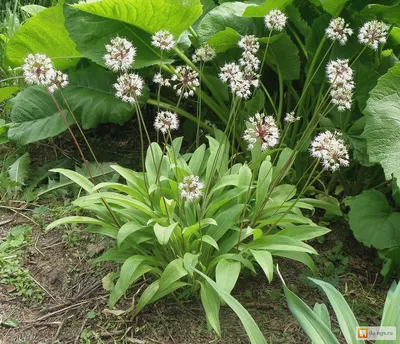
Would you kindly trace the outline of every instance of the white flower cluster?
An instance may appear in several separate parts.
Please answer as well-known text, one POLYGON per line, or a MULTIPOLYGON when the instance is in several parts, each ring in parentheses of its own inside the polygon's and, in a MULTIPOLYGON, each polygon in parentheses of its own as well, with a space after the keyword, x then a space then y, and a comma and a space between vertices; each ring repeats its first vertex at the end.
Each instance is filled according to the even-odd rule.
POLYGON ((161 73, 156 73, 153 78, 153 82, 162 85, 160 86, 165 86, 169 87, 171 86, 170 79, 166 78, 163 77, 161 73))
POLYGON ((331 89, 330 93, 331 97, 331 102, 336 105, 339 111, 343 111, 351 109, 352 101, 353 89, 355 88, 355 84, 353 80, 353 70, 349 67, 347 59, 337 59, 328 63, 326 69, 326 74, 329 81, 331 85, 331 89))
POLYGON ((246 35, 238 42, 238 46, 244 50, 241 57, 237 63, 226 63, 221 69, 219 76, 221 81, 228 84, 233 94, 239 98, 248 99, 252 95, 251 88, 252 86, 256 88, 259 87, 259 83, 257 71, 259 70, 260 61, 255 54, 258 52, 259 46, 257 38, 252 35, 246 35))
POLYGON ((116 90, 116 97, 121 99, 123 101, 131 104, 135 104, 142 93, 144 86, 144 81, 139 75, 131 73, 131 74, 126 73, 121 75, 117 78, 117 82, 113 86, 116 90))
POLYGON ((216 53, 214 49, 207 44, 204 45, 196 49, 194 54, 192 55, 192 59, 194 63, 201 62, 207 62, 211 61, 216 57, 216 53))
POLYGON ((136 49, 131 42, 124 38, 119 37, 115 37, 111 39, 110 44, 105 45, 106 50, 108 53, 104 55, 103 59, 104 59, 106 67, 114 72, 118 72, 120 71, 125 72, 129 70, 135 60, 136 53, 136 49))
POLYGON ((176 73, 171 77, 171 81, 177 82, 173 87, 177 94, 179 96, 183 95, 184 98, 188 98, 189 96, 193 96, 196 88, 200 86, 199 78, 198 77, 198 73, 188 66, 178 66, 176 69, 176 73))
POLYGON ((295 112, 293 110, 292 112, 286 113, 286 115, 284 119, 285 122, 289 123, 293 123, 300 120, 302 118, 299 116, 295 116, 295 112))
POLYGON ((282 31, 286 25, 287 17, 282 11, 275 9, 269 12, 264 18, 264 22, 266 27, 270 30, 282 31))
POLYGON ((177 114, 169 111, 162 111, 158 112, 154 122, 154 126, 157 131, 161 131, 164 135, 165 134, 173 130, 177 130, 179 127, 179 120, 177 114))
POLYGON ((23 74, 25 82, 29 85, 38 85, 42 86, 47 87, 48 91, 52 93, 57 89, 66 87, 69 84, 67 75, 55 69, 52 62, 50 58, 43 54, 28 54, 24 61, 24 65, 22 66, 23 74))
POLYGON ((205 183, 201 182, 198 176, 191 175, 186 177, 184 177, 182 182, 178 186, 181 191, 181 197, 186 199, 191 202, 201 197, 203 193, 203 189, 205 188, 205 183))
POLYGON ((256 113, 254 117, 250 117, 249 119, 251 126, 251 128, 246 129, 243 136, 243 139, 248 142, 248 150, 252 150, 255 144, 259 141, 261 144, 261 150, 264 151, 271 147, 275 147, 279 141, 279 130, 277 127, 275 120, 272 116, 267 116, 263 113, 256 113))
POLYGON ((175 41, 173 36, 169 31, 165 30, 161 30, 157 32, 152 36, 152 45, 158 48, 163 51, 169 51, 174 48, 175 44, 175 41))
POLYGON ((328 28, 326 29, 326 33, 327 37, 333 41, 338 41, 341 45, 345 45, 346 44, 348 40, 348 36, 351 36, 353 33, 353 29, 349 28, 349 24, 346 24, 344 19, 340 17, 334 19, 332 19, 329 24, 328 28))
POLYGON ((377 50, 380 43, 382 44, 386 43, 387 30, 385 24, 378 21, 374 20, 365 23, 361 28, 358 37, 360 43, 370 46, 373 50, 377 50))
POLYGON ((339 133, 335 131, 334 133, 329 131, 325 131, 314 138, 310 146, 310 152, 311 156, 320 159, 324 169, 333 172, 338 170, 340 166, 347 167, 349 164, 349 158, 348 151, 343 140, 338 137, 339 133))

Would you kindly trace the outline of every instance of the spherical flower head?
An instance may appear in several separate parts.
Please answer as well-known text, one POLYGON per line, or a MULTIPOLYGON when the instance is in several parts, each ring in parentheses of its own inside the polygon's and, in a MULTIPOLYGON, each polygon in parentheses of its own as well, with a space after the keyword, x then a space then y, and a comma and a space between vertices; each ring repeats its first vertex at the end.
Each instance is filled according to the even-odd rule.
POLYGON ((181 197, 188 200, 188 201, 192 202, 201 197, 203 193, 203 189, 205 188, 205 183, 201 182, 198 176, 191 175, 186 177, 184 177, 182 182, 178 186, 181 191, 181 197))
POLYGON ((385 24, 378 21, 374 20, 365 23, 361 28, 358 37, 360 43, 368 46, 374 50, 377 50, 380 43, 382 44, 386 43, 387 29, 385 24))
POLYGON ((53 66, 52 62, 50 58, 43 54, 29 54, 25 59, 22 68, 25 81, 28 85, 37 85, 46 86, 50 85, 55 76, 56 72, 53 66))
POLYGON ((235 63, 227 63, 221 68, 221 72, 219 73, 219 77, 222 82, 226 83, 231 80, 236 78, 240 75, 241 71, 240 65, 239 65, 235 63))
POLYGON ((154 126, 157 131, 161 131, 163 134, 167 134, 167 133, 172 131, 173 130, 177 130, 179 127, 179 120, 177 114, 169 111, 162 111, 158 112, 154 122, 154 126))
POLYGON ((68 79, 68 75, 57 70, 49 86, 48 87, 49 92, 54 93, 57 89, 61 88, 65 88, 69 83, 68 79))
POLYGON ((269 30, 274 31, 282 31, 286 25, 287 17, 282 11, 275 9, 273 10, 272 10, 264 17, 264 21, 265 25, 269 30))
POLYGON ((324 169, 333 172, 337 170, 342 166, 347 167, 349 164, 349 157, 347 148, 343 140, 339 138, 339 133, 335 131, 334 133, 326 131, 321 133, 315 137, 310 146, 310 154, 314 157, 320 159, 324 169))
POLYGON ((207 62, 211 61, 216 57, 216 53, 214 49, 207 44, 204 45, 195 50, 195 52, 192 56, 192 58, 193 62, 197 63, 198 62, 207 62))
POLYGON ((333 41, 338 41, 340 45, 344 45, 346 44, 348 40, 348 36, 351 36, 353 33, 353 29, 349 28, 349 24, 346 24, 344 19, 340 17, 334 19, 332 19, 329 24, 328 28, 326 29, 326 33, 327 37, 333 41))
POLYGON ((342 87, 346 89, 352 90, 354 88, 353 75, 353 70, 348 66, 349 59, 338 59, 328 62, 326 69, 326 74, 329 81, 334 87, 342 87))
POLYGON ((250 128, 246 129, 244 133, 243 138, 248 144, 248 150, 252 150, 254 146, 257 142, 261 142, 261 150, 265 151, 269 148, 274 147, 278 144, 279 140, 279 130, 277 127, 275 120, 272 116, 267 116, 263 113, 256 113, 254 117, 249 117, 250 124, 250 128))
POLYGON ((289 123, 293 123, 300 120, 302 118, 299 116, 295 116, 295 112, 293 110, 292 112, 286 113, 286 115, 284 119, 285 122, 289 123))
POLYGON ((174 90, 176 90, 178 96, 182 96, 187 99, 189 96, 193 96, 195 91, 196 87, 201 86, 198 77, 198 73, 191 68, 187 66, 178 66, 176 69, 176 73, 171 77, 171 81, 177 82, 173 87, 174 90))
POLYGON ((352 95, 353 95, 352 91, 343 87, 336 87, 331 89, 330 93, 331 99, 331 103, 337 106, 338 111, 344 111, 349 110, 351 109, 352 101, 352 95))
POLYGON ((260 46, 257 37, 253 35, 246 35, 242 37, 238 43, 238 46, 244 50, 246 52, 248 52, 252 54, 256 54, 258 51, 260 46))
POLYGON ((171 86, 170 79, 166 78, 163 77, 161 73, 156 73, 153 78, 153 82, 162 85, 160 86, 165 86, 169 87, 171 86))
POLYGON ((256 71, 259 69, 260 61, 252 52, 246 51, 242 54, 242 56, 239 60, 239 65, 243 67, 245 70, 250 71, 256 71))
POLYGON ((120 71, 125 72, 129 70, 134 62, 136 54, 136 48, 132 44, 132 43, 124 38, 119 37, 115 37, 111 39, 110 44, 106 44, 105 47, 108 53, 104 55, 103 59, 104 59, 106 67, 115 72, 119 72, 120 71))
POLYGON ((139 75, 135 74, 131 74, 125 73, 118 77, 117 82, 113 85, 116 90, 116 97, 120 99, 125 102, 132 104, 136 103, 138 98, 142 95, 142 93, 144 86, 144 81, 139 75))
POLYGON ((161 30, 157 32, 152 36, 152 45, 158 48, 163 51, 170 51, 175 45, 175 41, 173 36, 169 31, 165 30, 161 30))

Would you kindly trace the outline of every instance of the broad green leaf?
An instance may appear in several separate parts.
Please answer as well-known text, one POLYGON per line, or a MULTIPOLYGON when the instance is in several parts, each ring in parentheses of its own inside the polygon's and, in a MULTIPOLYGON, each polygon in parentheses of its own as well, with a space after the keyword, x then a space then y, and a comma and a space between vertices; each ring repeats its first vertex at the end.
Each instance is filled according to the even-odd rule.
POLYGON ((13 164, 9 166, 8 171, 7 170, 10 180, 12 181, 22 185, 25 184, 25 181, 28 177, 30 158, 29 153, 25 153, 16 160, 13 164))
MULTIPOLYGON (((122 125, 131 118, 134 112, 134 107, 115 98, 115 90, 112 85, 116 81, 116 77, 114 73, 105 70, 97 66, 93 65, 87 68, 78 70, 70 74, 70 85, 63 91, 69 105, 75 114, 79 114, 83 128, 86 129, 95 127, 101 123, 106 123, 110 122, 122 125)), ((61 102, 63 108, 66 108, 65 102, 61 102)), ((146 95, 141 99, 145 102, 146 95)))
POLYGON ((393 247, 400 245, 400 212, 394 212, 389 205, 385 195, 379 191, 369 190, 345 202, 350 207, 349 218, 349 223, 356 239, 368 247, 372 246, 380 250, 393 247))
POLYGON ((216 33, 211 37, 207 40, 208 44, 218 53, 221 53, 234 48, 237 48, 237 44, 240 40, 241 36, 238 32, 233 29, 229 27, 226 27, 225 30, 220 31, 216 33))
POLYGON ((298 226, 292 227, 287 227, 277 233, 276 235, 282 235, 300 240, 302 241, 314 239, 315 238, 326 234, 330 232, 331 231, 327 228, 313 225, 302 225, 298 226))
POLYGON ((147 273, 151 272, 155 269, 148 265, 143 263, 143 261, 140 262, 140 258, 137 258, 137 261, 129 260, 134 257, 130 257, 125 261, 121 270, 120 279, 118 280, 111 293, 109 298, 108 305, 112 308, 117 302, 124 294, 131 285, 138 279, 147 273), (122 274, 124 276, 122 282, 121 280, 122 274))
POLYGON ((79 173, 70 170, 64 169, 52 169, 51 172, 59 173, 63 175, 71 180, 77 184, 82 188, 89 193, 92 193, 93 186, 94 186, 92 182, 88 179, 79 173))
POLYGON ((128 222, 123 225, 118 231, 117 238, 117 245, 120 246, 126 238, 137 231, 139 231, 148 227, 149 226, 144 226, 139 224, 135 222, 128 222))
POLYGON ((163 272, 160 278, 159 283, 159 292, 168 288, 175 282, 179 280, 183 277, 187 275, 188 273, 184 267, 183 266, 183 261, 180 259, 175 259, 169 263, 163 272))
POLYGON ((340 13, 348 1, 349 0, 319 0, 324 10, 331 14, 334 17, 338 17, 340 13))
MULTIPOLYGON (((133 66, 134 70, 148 66, 159 64, 160 60, 160 53, 155 48, 151 46, 151 35, 144 31, 136 27, 129 25, 117 20, 110 19, 85 12, 79 10, 70 6, 65 6, 64 13, 66 22, 65 25, 71 37, 76 44, 76 49, 85 57, 90 59, 100 65, 104 66, 105 44, 109 43, 111 39, 117 35, 125 38, 133 42, 137 50, 137 55, 133 66), (81 29, 85 26, 85 30, 81 29)), ((170 62, 164 58, 164 63, 170 62)))
POLYGON ((154 142, 150 144, 147 150, 145 161, 145 166, 147 174, 147 178, 149 185, 155 184, 159 182, 158 177, 168 175, 166 164, 163 153, 160 147, 157 143, 154 142))
POLYGON ((46 10, 46 7, 34 4, 30 4, 30 5, 21 6, 21 9, 25 12, 31 15, 32 16, 36 15, 44 10, 46 10))
POLYGON ((294 24, 294 25, 305 38, 309 33, 311 29, 308 23, 304 20, 300 11, 295 5, 294 5, 289 4, 286 8, 286 13, 289 17, 289 21, 294 24))
POLYGON ((364 343, 364 341, 359 341, 356 337, 356 333, 355 329, 359 326, 352 311, 343 296, 330 284, 326 282, 317 279, 309 278, 313 282, 321 287, 327 296, 334 311, 336 315, 342 333, 345 338, 347 343, 351 344, 364 343))
POLYGON ((267 278, 269 283, 271 283, 273 278, 273 260, 272 256, 270 252, 266 250, 250 250, 253 256, 264 272, 267 278))
MULTIPOLYGON (((332 332, 320 318, 317 314, 316 314, 296 295, 291 291, 284 285, 284 290, 285 294, 288 304, 290 310, 308 336, 314 343, 323 344, 339 344, 339 341, 337 340, 332 332)), ((356 330, 354 327, 354 334, 356 330)))
POLYGON ((213 225, 217 226, 218 223, 212 218, 207 218, 200 220, 201 221, 195 223, 195 224, 188 227, 185 227, 183 230, 183 235, 185 239, 189 239, 190 238, 192 234, 199 232, 200 229, 206 226, 213 225))
POLYGON ((199 281, 201 287, 200 292, 201 301, 206 314, 207 322, 217 334, 219 337, 221 334, 219 318, 220 300, 217 292, 208 284, 204 284, 199 281))
POLYGON ((19 90, 19 87, 4 87, 0 88, 0 102, 2 102, 9 98, 10 96, 19 90))
POLYGON ((48 225, 45 230, 47 231, 62 225, 71 224, 89 224, 101 226, 109 226, 108 224, 94 218, 83 216, 68 216, 70 217, 65 217, 55 221, 48 225))
POLYGON ((217 222, 218 226, 210 226, 206 234, 210 235, 217 243, 219 239, 230 229, 237 223, 238 219, 241 214, 243 210, 244 206, 243 204, 238 204, 222 212, 215 217, 215 221, 217 222))
MULTIPOLYGON (((29 143, 34 142, 50 137, 54 137, 67 129, 65 124, 58 110, 56 105, 45 89, 39 86, 33 86, 25 89, 21 92, 12 100, 14 105, 11 114, 12 124, 9 129, 8 134, 8 139, 21 145, 25 145, 29 143)), ((66 117, 69 125, 73 123, 73 118, 64 111, 63 113, 66 117)))
POLYGON ((219 250, 219 248, 218 244, 212 237, 208 235, 205 235, 200 238, 202 239, 198 239, 197 242, 200 241, 202 241, 212 246, 217 250, 219 250))
POLYGON ((251 6, 247 8, 243 15, 245 17, 263 17, 268 14, 271 10, 276 9, 283 11, 285 10, 285 7, 293 2, 293 0, 266 0, 264 3, 258 6, 251 6))
POLYGON ((257 215, 262 205, 266 200, 266 198, 269 192, 270 185, 272 180, 273 170, 272 164, 269 155, 266 160, 261 164, 257 181, 256 196, 256 201, 254 211, 254 215, 257 215))
POLYGON ((200 43, 202 44, 206 42, 217 34, 217 39, 221 38, 221 30, 228 34, 228 38, 232 38, 234 31, 241 35, 250 34, 254 33, 256 29, 253 19, 249 18, 243 18, 242 16, 244 12, 249 5, 241 2, 227 2, 218 6, 205 15, 198 26, 197 31, 200 43), (231 30, 225 30, 228 26, 231 30))
POLYGON ((329 313, 327 308, 325 304, 321 304, 317 303, 314 306, 313 311, 323 322, 328 328, 331 328, 331 321, 329 313))
POLYGON ((284 178, 290 170, 293 164, 295 159, 294 160, 293 150, 287 147, 280 152, 279 157, 273 172, 273 180, 276 180, 279 175, 280 180, 283 180, 284 178))
POLYGON ((246 248, 250 249, 267 250, 274 254, 274 251, 283 251, 304 252, 314 254, 318 253, 312 247, 298 240, 288 237, 281 235, 268 235, 254 241, 248 244, 246 248))
POLYGON ((158 241, 161 245, 166 245, 168 242, 175 228, 177 227, 178 223, 174 223, 166 227, 162 226, 157 223, 156 223, 153 228, 158 241))
POLYGON ((205 281, 209 284, 237 315, 241 321, 252 344, 267 344, 266 340, 254 320, 245 308, 234 298, 227 292, 211 279, 200 271, 192 267, 192 269, 205 279, 205 281))
POLYGON ((193 175, 199 175, 200 169, 203 162, 206 149, 206 146, 207 145, 203 144, 197 148, 192 155, 188 164, 191 171, 193 175))
POLYGON ((101 0, 103 1, 84 4, 78 4, 73 6, 80 10, 103 17, 120 21, 137 27, 151 34, 153 34, 160 30, 169 30, 176 38, 193 24, 200 16, 202 12, 202 6, 200 0, 101 0))
POLYGON ((400 4, 394 1, 392 6, 388 6, 379 4, 369 4, 362 10, 360 14, 369 17, 376 19, 381 20, 388 24, 393 24, 396 26, 400 26, 400 4))
POLYGON ((284 80, 295 80, 299 79, 300 75, 300 64, 299 51, 296 44, 294 44, 292 40, 288 34, 283 34, 280 38, 272 44, 270 46, 268 52, 272 57, 271 61, 276 66, 278 70, 281 74, 284 80))
POLYGON ((366 116, 366 121, 365 130, 362 136, 367 140, 367 148, 370 162, 378 163, 383 167, 387 181, 394 176, 399 182, 400 178, 400 109, 398 105, 400 101, 400 63, 398 63, 379 79, 377 85, 370 93, 370 97, 364 112, 366 116))
POLYGON ((223 259, 218 262, 215 272, 216 280, 217 285, 223 289, 230 294, 235 286, 241 270, 241 263, 237 261, 230 261, 223 259))
POLYGON ((263 227, 269 224, 273 224, 277 225, 286 223, 301 224, 313 224, 312 220, 307 217, 300 215, 289 213, 285 214, 283 214, 278 213, 273 215, 269 216, 267 220, 262 220, 257 222, 258 226, 259 227, 263 227))
POLYGON ((63 69, 73 66, 78 62, 81 56, 75 48, 75 43, 70 39, 67 31, 64 26, 63 5, 64 1, 60 1, 58 5, 44 10, 27 20, 25 24, 20 27, 16 33, 8 42, 5 49, 5 62, 7 66, 17 67, 22 65, 26 56, 30 53, 38 53, 45 54, 51 58, 56 68, 63 69))

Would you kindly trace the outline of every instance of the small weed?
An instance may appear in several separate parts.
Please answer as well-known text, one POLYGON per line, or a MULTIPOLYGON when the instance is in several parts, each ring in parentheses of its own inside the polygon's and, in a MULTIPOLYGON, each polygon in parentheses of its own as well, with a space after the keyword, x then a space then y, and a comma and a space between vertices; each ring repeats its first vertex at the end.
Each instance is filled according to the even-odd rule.
POLYGON ((38 286, 32 278, 27 270, 23 269, 20 263, 19 257, 22 247, 26 246, 29 242, 29 236, 33 228, 29 226, 16 226, 10 230, 4 242, 0 243, 0 283, 8 286, 10 292, 15 292, 15 294, 22 297, 22 300, 29 300, 37 302, 41 302, 43 298, 42 290, 38 286))

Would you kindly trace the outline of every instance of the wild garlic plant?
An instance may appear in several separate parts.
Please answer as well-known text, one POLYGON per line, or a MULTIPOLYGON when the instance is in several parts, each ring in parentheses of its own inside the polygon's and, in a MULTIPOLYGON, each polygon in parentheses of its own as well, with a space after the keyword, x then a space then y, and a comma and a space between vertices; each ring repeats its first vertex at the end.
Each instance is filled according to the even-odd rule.
MULTIPOLYGON (((152 277, 152 282, 142 293, 135 309, 136 314, 147 305, 171 293, 180 298, 198 296, 202 301, 209 326, 220 334, 218 314, 222 299, 238 313, 253 343, 266 342, 249 314, 230 296, 243 268, 255 273, 257 265, 271 282, 274 273, 273 256, 285 257, 302 262, 316 273, 316 269, 310 255, 317 252, 306 241, 327 233, 327 229, 318 226, 304 213, 318 207, 331 210, 332 204, 304 197, 308 188, 318 180, 323 172, 334 172, 349 165, 349 154, 346 144, 338 131, 326 130, 317 134, 321 120, 333 110, 344 111, 351 109, 355 87, 353 65, 366 49, 375 49, 386 41, 386 25, 376 21, 368 22, 360 29, 358 37, 361 44, 358 55, 352 59, 338 58, 328 62, 324 81, 316 95, 312 83, 335 45, 345 46, 353 31, 342 18, 332 19, 310 64, 300 94, 285 80, 272 50, 274 40, 287 36, 288 17, 281 10, 271 10, 263 20, 268 37, 260 39, 253 35, 244 35, 236 41, 241 57, 222 62, 211 45, 200 45, 187 56, 178 46, 177 39, 167 29, 156 32, 148 43, 159 50, 160 61, 151 82, 132 70, 138 53, 134 42, 116 35, 104 47, 104 65, 115 74, 115 96, 134 108, 141 144, 141 170, 135 171, 115 165, 113 169, 122 177, 124 183, 106 182, 98 184, 75 172, 61 169, 55 170, 77 183, 87 194, 73 201, 84 215, 63 218, 49 225, 48 229, 70 223, 88 224, 86 231, 101 234, 115 239, 115 246, 97 260, 122 263, 121 269, 112 276, 110 306, 114 306, 132 284, 145 275, 152 277), (147 104, 158 108, 153 125, 162 141, 152 142, 142 107, 142 95, 155 84, 155 99, 146 99, 147 104), (289 175, 297 157, 315 134, 308 148, 313 161, 305 173, 294 185, 289 183, 289 175), (183 138, 172 138, 182 122, 182 116, 196 124, 194 149, 182 153, 183 138), (271 71, 276 72, 278 80, 277 92, 271 92, 263 74, 271 71), (260 93, 270 103, 254 111, 247 111, 260 93), (172 101, 163 96, 167 88, 171 89, 177 99, 172 101), (319 58, 328 39, 331 43, 324 56, 319 58), (228 100, 221 96, 221 88, 229 91, 228 100), (206 115, 218 120, 210 123, 206 115), (171 63, 170 56, 180 60, 171 63)), ((82 160, 86 160, 70 128, 63 106, 79 128, 79 124, 63 96, 64 104, 60 105, 54 95, 68 85, 68 76, 55 70, 50 59, 42 54, 28 56, 23 67, 26 83, 45 87, 56 104, 82 155, 82 160)), ((194 42, 197 33, 191 30, 194 42)))

